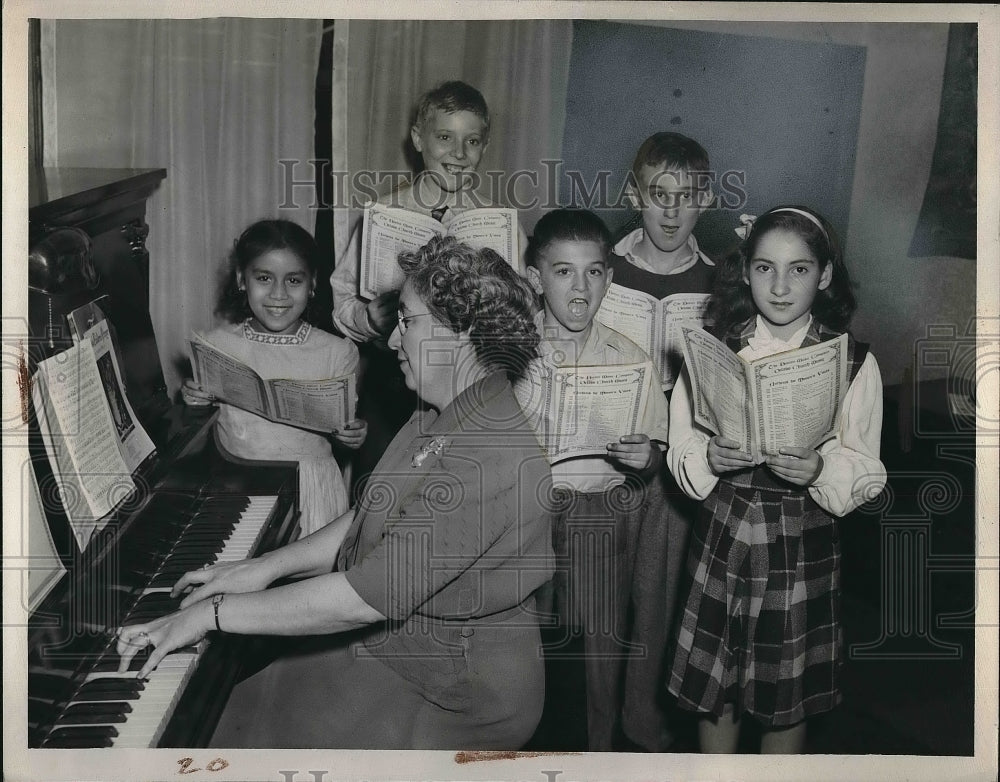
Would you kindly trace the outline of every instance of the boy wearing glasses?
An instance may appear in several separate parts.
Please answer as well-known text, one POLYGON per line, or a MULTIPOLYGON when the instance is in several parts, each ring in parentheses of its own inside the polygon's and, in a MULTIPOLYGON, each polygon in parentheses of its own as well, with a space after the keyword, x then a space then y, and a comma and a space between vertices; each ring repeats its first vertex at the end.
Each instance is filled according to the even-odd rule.
MULTIPOLYGON (((675 132, 659 132, 646 139, 639 147, 632 166, 633 182, 628 189, 628 199, 641 218, 641 224, 615 244, 610 265, 615 284, 661 298, 680 293, 712 293, 715 265, 699 248, 693 231, 701 214, 713 203, 709 155, 697 141, 675 132)), ((671 639, 679 579, 687 551, 688 534, 697 509, 676 484, 666 469, 651 481, 648 494, 649 508, 639 535, 633 585, 635 606, 633 641, 646 647, 646 657, 631 657, 627 667, 623 730, 628 739, 648 751, 665 751, 673 741, 668 724, 669 713, 663 703, 662 680, 667 646, 671 639)), ((672 388, 663 388, 668 399, 672 388)))

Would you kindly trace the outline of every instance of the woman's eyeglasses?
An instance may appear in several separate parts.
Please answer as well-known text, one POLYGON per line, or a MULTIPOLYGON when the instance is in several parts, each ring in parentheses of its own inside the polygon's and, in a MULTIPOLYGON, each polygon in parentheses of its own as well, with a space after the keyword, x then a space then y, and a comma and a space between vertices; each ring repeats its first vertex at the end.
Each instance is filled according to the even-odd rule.
POLYGON ((433 313, 427 312, 404 316, 402 313, 397 313, 398 325, 400 336, 406 332, 408 326, 408 322, 412 319, 426 315, 430 315, 433 313))

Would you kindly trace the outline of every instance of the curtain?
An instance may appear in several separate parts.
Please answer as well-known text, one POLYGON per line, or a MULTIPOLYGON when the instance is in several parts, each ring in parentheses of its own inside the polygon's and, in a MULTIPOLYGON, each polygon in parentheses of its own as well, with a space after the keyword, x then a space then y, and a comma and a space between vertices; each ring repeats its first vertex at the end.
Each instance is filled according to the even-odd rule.
POLYGON ((954 24, 949 24, 949 32, 933 161, 921 209, 908 254, 912 258, 946 256, 973 259, 977 258, 977 149, 978 85, 978 28, 976 24, 954 24))
MULTIPOLYGON (((333 171, 343 177, 341 206, 348 205, 359 190, 351 182, 361 172, 400 172, 413 168, 407 152, 413 109, 421 94, 445 80, 460 79, 482 91, 491 112, 491 140, 480 166, 480 172, 504 172, 503 187, 494 190, 500 201, 516 207, 512 200, 533 204, 521 211, 521 222, 529 233, 550 199, 542 161, 560 158, 573 23, 571 19, 512 21, 337 21, 334 33, 333 122, 333 171), (538 179, 537 187, 524 177, 514 178, 516 171, 534 172, 538 179)), ((354 212, 342 208, 335 211, 335 245, 337 258, 344 252, 354 212)), ((387 179, 379 191, 387 189, 387 179)))
POLYGON ((235 238, 250 222, 267 217, 288 218, 313 231, 316 198, 313 173, 314 92, 322 26, 321 20, 227 19, 195 20, 62 20, 42 23, 42 54, 44 89, 45 165, 167 169, 167 178, 148 204, 151 312, 168 389, 173 394, 187 371, 185 344, 192 330, 211 327, 219 273, 235 238))
POLYGON ((41 32, 40 19, 30 19, 28 40, 29 54, 28 80, 29 85, 28 94, 28 139, 29 167, 33 169, 42 167, 43 134, 42 119, 41 45, 41 32))

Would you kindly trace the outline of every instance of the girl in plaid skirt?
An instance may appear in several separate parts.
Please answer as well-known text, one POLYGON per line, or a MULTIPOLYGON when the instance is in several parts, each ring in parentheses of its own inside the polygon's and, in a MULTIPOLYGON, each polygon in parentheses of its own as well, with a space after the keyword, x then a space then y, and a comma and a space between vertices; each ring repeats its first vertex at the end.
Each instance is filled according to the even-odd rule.
MULTIPOLYGON (((840 663, 839 542, 835 519, 880 493, 887 475, 879 458, 883 387, 876 361, 865 345, 849 337, 850 385, 844 398, 839 433, 816 448, 787 446, 755 465, 734 440, 713 434, 694 422, 690 379, 685 372, 672 397, 668 465, 682 490, 704 503, 692 533, 688 570, 692 581, 681 620, 668 687, 681 708, 699 713, 699 740, 703 752, 736 752, 742 714, 748 714, 762 725, 761 752, 792 753, 803 751, 806 718, 831 709, 839 702, 838 676, 840 663)), ((775 208, 751 223, 740 253, 721 265, 708 315, 717 335, 747 361, 825 341, 844 333, 855 307, 850 281, 833 229, 815 211, 792 206, 775 208)))

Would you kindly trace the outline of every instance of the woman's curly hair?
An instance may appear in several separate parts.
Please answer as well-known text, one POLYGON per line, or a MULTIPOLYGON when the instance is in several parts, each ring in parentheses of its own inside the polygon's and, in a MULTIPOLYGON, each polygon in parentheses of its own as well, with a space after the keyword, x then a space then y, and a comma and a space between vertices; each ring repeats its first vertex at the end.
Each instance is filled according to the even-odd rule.
POLYGON ((812 314, 820 323, 833 330, 841 332, 846 330, 856 307, 852 284, 837 237, 829 223, 819 214, 803 205, 776 206, 756 219, 749 234, 739 249, 725 258, 717 267, 715 286, 706 311, 706 321, 712 324, 712 331, 722 339, 737 336, 742 326, 757 313, 745 275, 761 239, 772 230, 781 230, 800 236, 822 266, 831 265, 833 277, 826 289, 818 291, 812 305, 812 314), (817 221, 809 220, 802 212, 812 215, 817 221))
POLYGON ((476 249, 451 237, 436 236, 417 251, 401 253, 397 261, 413 288, 437 319, 457 333, 468 332, 478 360, 491 371, 504 371, 512 382, 522 377, 529 362, 536 357, 539 337, 534 321, 538 301, 531 287, 499 254, 488 248, 476 249))
MULTIPOLYGON (((235 241, 222 277, 215 312, 217 316, 231 323, 239 323, 252 316, 246 291, 239 288, 238 274, 244 274, 248 266, 256 259, 270 251, 287 249, 303 261, 314 284, 320 264, 320 253, 317 243, 309 232, 297 224, 287 220, 277 219, 260 220, 248 227, 235 241)), ((314 299, 310 298, 302 318, 308 322, 312 322, 314 299)))

